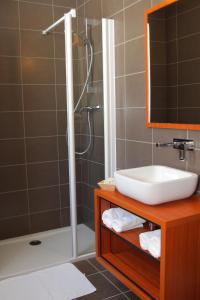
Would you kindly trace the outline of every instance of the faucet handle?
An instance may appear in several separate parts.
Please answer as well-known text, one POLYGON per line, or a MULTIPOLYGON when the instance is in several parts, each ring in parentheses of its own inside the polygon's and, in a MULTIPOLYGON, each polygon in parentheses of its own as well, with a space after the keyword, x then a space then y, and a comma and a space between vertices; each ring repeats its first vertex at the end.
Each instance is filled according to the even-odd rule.
POLYGON ((182 139, 174 138, 173 141, 173 147, 176 149, 182 150, 186 150, 190 151, 194 150, 195 146, 194 144, 194 140, 190 139, 182 139))

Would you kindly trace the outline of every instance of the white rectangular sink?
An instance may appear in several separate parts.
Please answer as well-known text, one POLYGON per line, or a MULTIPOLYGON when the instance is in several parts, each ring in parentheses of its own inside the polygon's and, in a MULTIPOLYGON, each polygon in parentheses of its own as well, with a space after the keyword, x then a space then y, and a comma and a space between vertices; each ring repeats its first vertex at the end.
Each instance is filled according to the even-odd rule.
POLYGON ((195 192, 197 186, 198 180, 198 176, 197 174, 168 167, 164 166, 158 166, 154 165, 152 166, 148 166, 130 169, 116 171, 114 175, 118 191, 123 194, 134 199, 149 205, 154 205, 181 199, 189 197, 195 192))

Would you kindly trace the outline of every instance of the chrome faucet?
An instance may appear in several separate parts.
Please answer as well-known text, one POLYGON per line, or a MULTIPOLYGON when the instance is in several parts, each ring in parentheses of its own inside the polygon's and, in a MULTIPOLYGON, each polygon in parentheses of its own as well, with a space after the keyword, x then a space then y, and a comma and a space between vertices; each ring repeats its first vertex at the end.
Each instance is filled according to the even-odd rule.
POLYGON ((163 143, 156 143, 156 147, 173 147, 175 149, 179 150, 179 159, 182 161, 186 160, 185 159, 185 151, 193 151, 195 147, 194 144, 194 140, 188 139, 179 139, 175 138, 174 137, 173 142, 163 143))

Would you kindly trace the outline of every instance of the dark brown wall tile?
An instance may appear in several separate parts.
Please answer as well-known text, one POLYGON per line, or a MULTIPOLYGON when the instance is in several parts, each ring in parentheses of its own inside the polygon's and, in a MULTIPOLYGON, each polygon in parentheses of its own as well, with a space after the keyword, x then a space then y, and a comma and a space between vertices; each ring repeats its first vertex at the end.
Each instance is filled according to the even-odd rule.
POLYGON ((76 1, 74 0, 53 0, 53 4, 56 6, 57 4, 57 6, 61 6, 73 8, 76 8, 76 1))
POLYGON ((130 141, 126 141, 126 168, 140 167, 148 165, 151 165, 152 161, 152 145, 149 143, 134 142, 130 141))
POLYGON ((55 91, 55 87, 51 85, 24 85, 23 88, 24 108, 25 111, 36 110, 55 110, 56 108, 55 91))
POLYGON ((23 120, 23 114, 18 112, 6 112, 0 114, 0 137, 1 139, 16 138, 22 138, 24 137, 23 120))
POLYGON ((69 182, 68 167, 68 161, 66 160, 62 161, 60 161, 59 164, 60 179, 60 183, 63 184, 65 184, 69 182))
POLYGON ((19 58, 11 57, 0 57, 0 71, 1 69, 0 76, 0 83, 15 84, 21 83, 20 82, 20 62, 19 58))
POLYGON ((63 208, 61 211, 61 226, 64 227, 66 226, 70 226, 70 209, 68 206, 67 208, 63 208))
POLYGON ((61 207, 63 208, 70 207, 69 191, 69 185, 67 184, 63 185, 60 186, 61 196, 61 207))
POLYGON ((10 218, 16 216, 24 215, 28 213, 28 205, 27 192, 25 191, 23 192, 16 192, 1 194, 0 197, 1 208, 0 213, 0 219, 6 218, 10 218))
POLYGON ((64 160, 68 158, 68 149, 67 144, 66 137, 65 135, 63 136, 59 136, 58 139, 59 156, 59 160, 64 160))
POLYGON ((29 58, 22 58, 22 70, 23 82, 26 84, 53 84, 55 83, 54 64, 53 60, 51 59, 29 58))
POLYGON ((117 169, 124 169, 125 167, 125 140, 121 140, 117 139, 116 141, 116 145, 117 161, 117 169))
POLYGON ((47 186, 58 185, 58 164, 55 162, 51 162, 53 163, 44 163, 32 164, 27 166, 28 180, 28 184, 29 188, 43 187, 47 186))
POLYGON ((119 44, 124 42, 124 15, 123 11, 122 11, 117 14, 116 14, 111 18, 114 19, 115 25, 115 45, 119 44))
POLYGON ((30 212, 32 213, 50 210, 54 210, 59 209, 60 205, 59 192, 59 188, 58 186, 56 187, 52 187, 40 189, 33 190, 29 190, 29 202, 30 212))
POLYGON ((117 124, 116 129, 116 137, 119 138, 124 139, 125 137, 125 109, 117 109, 116 112, 116 119, 118 120, 116 126, 117 124))
POLYGON ((43 111, 45 112, 26 112, 25 115, 25 123, 26 137, 43 136, 50 136, 55 135, 57 134, 56 127, 56 112, 48 112, 43 111))
POLYGON ((0 26, 3 27, 17 28, 19 26, 18 13, 18 3, 14 1, 2 0, 1 1, 0 18, 0 26))
POLYGON ((58 134, 60 135, 64 135, 66 134, 67 122, 67 118, 66 111, 58 111, 57 115, 58 121, 58 134))
POLYGON ((124 75, 125 70, 124 69, 124 44, 122 45, 116 46, 115 49, 115 70, 116 76, 119 76, 124 75))
POLYGON ((53 229, 60 227, 60 211, 58 210, 54 210, 56 211, 52 211, 36 214, 32 214, 30 218, 31 220, 31 233, 40 232, 48 230, 53 229))
POLYGON ((143 0, 136 3, 136 4, 130 7, 125 10, 125 39, 128 40, 139 36, 143 34, 144 34, 144 10, 150 8, 151 4, 151 1, 149 0, 143 0))
POLYGON ((144 90, 145 82, 145 74, 135 74, 137 75, 133 75, 127 76, 125 78, 126 96, 126 107, 145 107, 145 88, 144 90))
POLYGON ((2 28, 0 30, 0 40, 4 42, 0 43, 0 55, 11 56, 20 56, 20 49, 19 36, 19 32, 18 30, 2 28))
POLYGON ((42 35, 40 31, 36 31, 22 30, 21 33, 21 55, 25 57, 45 57, 52 58, 54 55, 54 49, 53 36, 51 35, 42 35))
POLYGON ((56 88, 57 97, 57 101, 58 109, 61 110, 66 109, 66 86, 64 85, 57 85, 56 88))
POLYGON ((65 58, 65 41, 64 34, 60 33, 56 33, 54 34, 55 44, 55 57, 58 58, 65 58))
POLYGON ((21 139, 17 140, 0 140, 0 161, 0 165, 22 164, 25 163, 25 150, 24 139, 21 139))
POLYGON ((17 111, 22 110, 21 87, 22 86, 12 86, 8 85, 10 86, 0 86, 0 93, 1 97, 0 106, 0 111, 17 111))
POLYGON ((35 29, 40 30, 44 29, 49 26, 53 23, 52 8, 51 6, 36 4, 32 3, 20 2, 20 22, 21 28, 26 29, 35 29))
POLYGON ((56 83, 59 84, 66 84, 66 78, 65 73, 66 71, 65 66, 66 68, 65 63, 66 62, 62 59, 57 59, 55 60, 56 68, 56 83))
POLYGON ((118 108, 125 107, 125 79, 124 77, 120 77, 115 79, 116 95, 116 107, 118 108))
POLYGON ((88 172, 89 170, 89 175, 88 177, 90 185, 93 185, 91 186, 96 187, 98 182, 104 179, 104 165, 99 164, 94 162, 89 162, 89 167, 88 172))
POLYGON ((137 39, 132 41, 125 44, 125 73, 128 74, 135 73, 139 72, 144 71, 144 40, 143 38, 139 38, 137 39))
POLYGON ((132 108, 128 108, 127 110, 126 108, 126 139, 130 140, 143 141, 148 142, 152 142, 152 130, 151 128, 147 128, 145 124, 145 109, 132 108))
POLYGON ((24 165, 20 165, 16 166, 10 166, 0 167, 0 180, 1 178, 0 192, 9 192, 13 191, 22 190, 26 189, 26 169, 24 165))
POLYGON ((49 161, 53 161, 58 160, 57 140, 57 137, 46 137, 42 138, 30 138, 26 139, 26 143, 27 159, 28 162, 36 162, 49 161))
POLYGON ((29 220, 28 216, 21 216, 23 217, 18 217, 9 219, 1 220, 0 223, 0 239, 5 239, 24 235, 29 233, 29 220))
POLYGON ((172 148, 158 148, 154 147, 153 152, 153 163, 159 165, 163 165, 176 168, 185 170, 186 166, 186 162, 184 161, 180 161, 179 158, 179 151, 172 148))
MULTIPOLYGON (((101 19, 102 15, 101 2, 101 0, 92 0, 94 1, 89 1, 85 3, 85 16, 89 18, 98 19, 98 20, 101 19)), ((115 0, 118 1, 120 0, 115 0)))
POLYGON ((108 0, 102 0, 102 11, 103 17, 108 17, 119 11, 123 8, 123 1, 119 0, 112 0, 106 1, 108 0))

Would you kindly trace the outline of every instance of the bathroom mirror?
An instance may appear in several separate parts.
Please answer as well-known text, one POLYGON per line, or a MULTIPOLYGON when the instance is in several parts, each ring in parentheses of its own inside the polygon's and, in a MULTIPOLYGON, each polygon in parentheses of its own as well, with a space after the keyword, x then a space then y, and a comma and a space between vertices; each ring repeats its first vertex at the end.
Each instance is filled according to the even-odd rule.
POLYGON ((200 130, 200 0, 166 0, 146 11, 145 12, 145 38, 146 60, 146 102, 147 110, 146 115, 147 127, 170 128, 175 128, 200 130))

